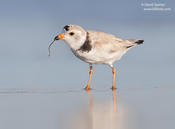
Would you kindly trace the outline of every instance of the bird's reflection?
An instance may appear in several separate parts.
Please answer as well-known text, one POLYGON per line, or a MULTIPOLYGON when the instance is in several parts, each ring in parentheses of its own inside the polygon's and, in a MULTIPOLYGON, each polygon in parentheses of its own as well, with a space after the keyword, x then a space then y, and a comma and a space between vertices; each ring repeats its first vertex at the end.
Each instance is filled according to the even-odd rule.
MULTIPOLYGON (((116 90, 112 90, 112 101, 108 100, 108 104, 111 104, 107 106, 111 107, 109 108, 113 108, 112 109, 114 113, 117 112, 117 107, 118 109, 117 105, 117 101, 119 106, 119 101, 118 103, 119 99, 119 91, 117 91, 117 96, 116 94, 116 90)), ((92 95, 91 90, 89 90, 87 91, 89 98, 89 105, 90 111, 93 110, 94 105, 93 100, 93 93, 92 95)))
POLYGON ((89 90, 88 92, 87 90, 88 98, 89 102, 87 108, 81 108, 84 110, 81 110, 76 116, 76 120, 74 116, 74 118, 72 122, 71 129, 119 129, 118 125, 119 119, 119 111, 118 109, 119 105, 118 100, 119 96, 119 92, 117 92, 114 90, 113 89, 112 94, 110 97, 111 99, 104 102, 97 101, 95 98, 96 96, 89 90))
POLYGON ((108 100, 107 102, 101 103, 96 103, 92 102, 96 100, 93 100, 93 96, 90 91, 88 91, 89 99, 89 107, 90 111, 89 109, 91 116, 91 118, 90 118, 92 123, 89 125, 91 125, 91 129, 117 129, 117 123, 118 123, 117 119, 118 113, 117 104, 119 104, 117 99, 119 98, 119 92, 117 92, 117 96, 116 97, 116 92, 114 89, 112 92, 112 99, 108 100))

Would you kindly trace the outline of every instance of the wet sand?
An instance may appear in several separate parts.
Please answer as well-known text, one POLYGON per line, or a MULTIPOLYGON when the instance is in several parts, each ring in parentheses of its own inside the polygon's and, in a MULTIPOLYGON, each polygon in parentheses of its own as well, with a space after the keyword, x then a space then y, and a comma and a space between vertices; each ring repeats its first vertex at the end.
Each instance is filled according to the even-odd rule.
POLYGON ((175 95, 175 88, 171 87, 153 87, 151 88, 134 88, 118 89, 114 92, 109 89, 100 90, 94 89, 90 92, 86 92, 86 91, 82 89, 78 90, 71 90, 67 89, 63 90, 56 89, 0 89, 0 128, 3 129, 32 129, 74 129, 118 129, 151 129, 160 128, 158 129, 170 128, 174 126, 175 112, 175 105, 174 101, 175 95))

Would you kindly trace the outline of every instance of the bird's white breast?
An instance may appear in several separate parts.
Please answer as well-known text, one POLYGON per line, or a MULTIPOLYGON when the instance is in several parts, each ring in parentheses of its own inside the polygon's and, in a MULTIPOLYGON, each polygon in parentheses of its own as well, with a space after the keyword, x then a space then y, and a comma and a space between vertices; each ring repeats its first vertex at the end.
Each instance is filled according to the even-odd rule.
POLYGON ((100 52, 95 49, 92 49, 92 50, 88 52, 76 51, 72 49, 72 53, 73 52, 75 56, 84 61, 88 63, 95 64, 111 64, 115 61, 120 59, 124 54, 126 52, 122 51, 119 51, 113 54, 108 53, 103 51, 100 51, 100 52))

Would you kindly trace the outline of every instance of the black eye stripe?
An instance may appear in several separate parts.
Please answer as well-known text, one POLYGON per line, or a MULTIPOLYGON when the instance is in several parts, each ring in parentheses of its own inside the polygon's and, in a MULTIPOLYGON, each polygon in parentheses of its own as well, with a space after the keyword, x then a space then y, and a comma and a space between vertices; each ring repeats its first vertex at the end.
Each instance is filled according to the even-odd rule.
POLYGON ((67 31, 69 30, 69 26, 67 25, 63 27, 65 28, 64 29, 67 31))

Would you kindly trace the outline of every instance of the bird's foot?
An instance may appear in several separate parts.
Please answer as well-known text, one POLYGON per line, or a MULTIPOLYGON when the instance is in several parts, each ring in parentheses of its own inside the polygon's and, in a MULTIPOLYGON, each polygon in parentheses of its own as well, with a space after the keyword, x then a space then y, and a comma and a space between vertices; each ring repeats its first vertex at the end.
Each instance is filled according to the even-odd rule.
POLYGON ((90 86, 87 85, 84 89, 87 91, 91 90, 90 86))
POLYGON ((111 89, 113 90, 117 90, 117 87, 116 89, 113 85, 111 89))

